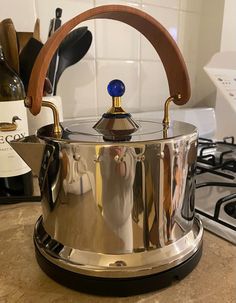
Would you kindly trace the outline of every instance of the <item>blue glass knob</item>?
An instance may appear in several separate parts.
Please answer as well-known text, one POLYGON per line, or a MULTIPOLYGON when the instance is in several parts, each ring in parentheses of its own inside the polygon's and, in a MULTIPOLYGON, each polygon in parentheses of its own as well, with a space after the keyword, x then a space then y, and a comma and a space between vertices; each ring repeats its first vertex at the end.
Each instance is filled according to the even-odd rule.
POLYGON ((121 80, 115 79, 113 80, 108 84, 107 89, 110 96, 115 97, 120 97, 124 94, 125 90, 125 86, 123 82, 121 80))

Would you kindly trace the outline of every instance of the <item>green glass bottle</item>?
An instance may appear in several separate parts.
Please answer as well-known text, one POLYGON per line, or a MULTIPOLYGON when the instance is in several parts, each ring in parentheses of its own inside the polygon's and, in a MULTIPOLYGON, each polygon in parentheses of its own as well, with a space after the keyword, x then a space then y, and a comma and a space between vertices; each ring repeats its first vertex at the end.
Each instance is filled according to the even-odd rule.
POLYGON ((24 104, 25 93, 23 84, 20 78, 8 64, 5 59, 2 46, 0 44, 0 202, 2 197, 21 196, 27 196, 32 195, 33 186, 32 185, 32 174, 31 170, 27 165, 15 152, 8 143, 13 140, 16 140, 28 135, 27 113, 24 104))

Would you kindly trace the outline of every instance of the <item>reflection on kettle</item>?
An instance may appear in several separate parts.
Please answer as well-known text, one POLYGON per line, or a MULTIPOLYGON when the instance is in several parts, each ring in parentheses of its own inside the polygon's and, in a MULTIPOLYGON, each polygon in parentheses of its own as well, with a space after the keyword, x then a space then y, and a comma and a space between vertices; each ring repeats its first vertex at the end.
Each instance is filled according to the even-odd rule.
MULTIPOLYGON (((172 201, 173 207, 173 211, 175 212, 179 209, 179 205, 183 199, 183 195, 185 191, 187 171, 186 168, 186 158, 184 153, 185 152, 181 150, 181 153, 174 157, 173 168, 173 182, 172 195, 173 203, 172 201)), ((179 149, 182 149, 180 145, 179 149)))
POLYGON ((181 228, 180 223, 175 220, 179 217, 177 213, 181 208, 182 204, 186 186, 186 180, 188 171, 186 169, 186 161, 187 161, 184 149, 185 148, 183 144, 180 144, 177 149, 174 147, 176 153, 173 158, 173 162, 171 162, 171 151, 174 148, 166 145, 165 148, 165 152, 167 156, 164 160, 165 180, 165 185, 170 184, 173 179, 172 186, 168 186, 164 189, 165 193, 164 207, 166 218, 166 231, 167 243, 171 243, 175 239, 176 235, 177 229, 175 230, 176 223, 181 228))
POLYGON ((182 206, 181 212, 181 216, 186 220, 190 223, 192 219, 193 220, 195 212, 194 213, 195 203, 195 180, 196 179, 191 176, 195 175, 196 164, 193 160, 197 157, 196 149, 194 145, 194 143, 190 144, 189 152, 187 156, 187 164, 188 169, 186 181, 186 188, 184 198, 184 202, 182 206))
POLYGON ((102 148, 100 156, 101 161, 100 164, 102 182, 103 218, 113 232, 122 240, 123 244, 122 252, 132 252, 133 248, 133 233, 132 220, 133 198, 133 186, 135 174, 136 162, 135 152, 133 148, 111 146, 107 148, 102 148))
POLYGON ((95 182, 93 173, 88 170, 86 160, 79 153, 79 149, 78 151, 75 146, 74 148, 62 149, 61 155, 63 166, 63 187, 65 194, 70 193, 77 195, 82 195, 92 190, 94 195, 95 187, 95 182))

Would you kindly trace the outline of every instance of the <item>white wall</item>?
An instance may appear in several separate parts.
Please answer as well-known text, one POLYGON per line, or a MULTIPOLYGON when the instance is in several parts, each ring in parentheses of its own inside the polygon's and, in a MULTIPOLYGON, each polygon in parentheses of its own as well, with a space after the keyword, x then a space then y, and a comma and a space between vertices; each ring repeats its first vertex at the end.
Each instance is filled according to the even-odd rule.
POLYGON ((0 8, 1 6, 0 15, 0 21, 6 18, 10 18, 13 20, 15 27, 17 31, 33 31, 34 24, 36 17, 36 13, 34 0, 0 0, 0 8))
POLYGON ((221 47, 221 51, 227 51, 232 50, 236 51, 236 19, 235 15, 236 9, 236 1, 234 0, 225 0, 224 13, 223 23, 222 32, 221 47))
POLYGON ((214 54, 220 50, 221 44, 221 38, 222 26, 224 10, 224 1, 220 0, 206 0, 208 1, 203 1, 201 15, 200 25, 199 30, 200 33, 197 53, 198 51, 198 56, 195 82, 196 88, 195 101, 194 106, 209 106, 214 107, 216 100, 216 90, 214 86, 205 72, 202 67, 206 65, 214 54))
MULTIPOLYGON (((148 42, 133 29, 121 23, 105 20, 88 21, 86 23, 93 34, 93 43, 87 55, 80 62, 66 70, 62 76, 58 86, 58 94, 63 98, 63 107, 65 118, 91 115, 95 115, 104 112, 110 105, 110 99, 106 91, 107 83, 114 78, 119 78, 126 83, 126 93, 123 99, 125 108, 131 111, 145 111, 163 108, 164 101, 169 96, 166 77, 161 62, 148 42)), ((32 31, 35 18, 39 16, 41 23, 41 36, 44 42, 47 36, 49 21, 54 15, 55 9, 60 6, 63 10, 63 23, 79 13, 95 6, 112 3, 130 5, 151 14, 167 28, 179 45, 187 64, 190 76, 192 88, 192 97, 187 106, 197 106, 208 94, 208 89, 204 90, 204 96, 198 96, 197 91, 202 88, 198 69, 202 69, 202 62, 198 52, 209 48, 210 44, 199 45, 202 33, 202 23, 204 3, 210 1, 196 0, 133 0, 127 1, 123 0, 115 1, 93 0, 10 0, 0 0, 1 7, 0 19, 11 17, 15 24, 17 31, 32 31)), ((220 10, 213 0, 214 11, 220 10)), ((213 43, 214 47, 210 50, 217 52, 217 45, 213 43)), ((216 0, 221 9, 223 0, 216 0)), ((208 22, 218 22, 218 18, 213 18, 208 22)), ((208 26, 206 17, 206 26, 208 26)), ((218 31, 216 36, 218 40, 218 31)))
MULTIPOLYGON (((216 136, 219 140, 227 136, 234 136, 236 139, 236 131, 235 124, 236 112, 225 98, 222 93, 218 91, 217 93, 215 110, 217 125, 217 131, 216 136)), ((229 51, 235 51, 235 58, 236 56, 236 20, 235 16, 236 8, 236 0, 225 0, 224 14, 222 30, 222 34, 220 52, 229 51)))

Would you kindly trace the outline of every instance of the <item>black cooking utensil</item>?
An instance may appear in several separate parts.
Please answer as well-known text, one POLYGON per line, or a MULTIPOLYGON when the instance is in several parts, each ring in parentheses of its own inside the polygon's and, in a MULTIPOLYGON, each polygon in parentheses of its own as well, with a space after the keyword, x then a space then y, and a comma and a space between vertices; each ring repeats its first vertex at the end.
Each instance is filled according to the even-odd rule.
POLYGON ((87 27, 80 27, 70 32, 62 42, 59 48, 58 52, 59 60, 56 74, 53 89, 53 94, 55 95, 56 94, 57 86, 59 80, 62 74, 66 68, 76 63, 82 59, 89 49, 92 42, 92 34, 88 29, 87 27))
POLYGON ((57 8, 55 11, 55 18, 51 19, 50 22, 49 29, 48 38, 61 26, 61 22, 62 10, 61 8, 57 8))
MULTIPOLYGON (((51 19, 50 22, 48 37, 49 38, 61 25, 62 8, 57 8, 55 12, 55 18, 51 19)), ((58 56, 58 52, 56 52, 53 57, 50 63, 47 75, 53 86, 54 84, 55 76, 56 72, 58 56)))
MULTIPOLYGON (((43 43, 32 37, 32 39, 31 37, 23 48, 19 56, 20 73, 19 71, 19 73, 25 88, 26 93, 27 92, 28 84, 33 66, 38 54, 43 46, 43 43)), ((45 80, 44 88, 44 92, 48 94, 52 94, 52 88, 51 83, 47 77, 45 80)))

